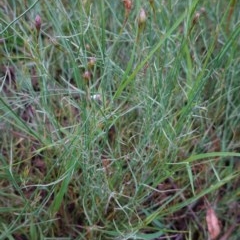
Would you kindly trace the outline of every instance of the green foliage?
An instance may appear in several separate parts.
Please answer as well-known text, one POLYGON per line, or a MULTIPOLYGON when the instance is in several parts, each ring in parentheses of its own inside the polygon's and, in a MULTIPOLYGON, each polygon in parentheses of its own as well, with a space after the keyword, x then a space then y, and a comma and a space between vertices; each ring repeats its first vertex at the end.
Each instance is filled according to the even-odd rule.
MULTIPOLYGON (((0 73, 0 239, 44 239, 49 238, 84 239, 161 239, 166 238, 207 239, 209 234, 205 221, 206 211, 210 206, 214 207, 222 226, 222 237, 239 219, 239 202, 239 174, 240 108, 239 93, 240 79, 239 60, 240 46, 239 3, 235 1, 202 1, 194 0, 174 1, 134 1, 131 8, 126 9, 126 2, 105 0, 58 1, 4 0, 0 5, 1 58, 0 73), (141 28, 138 21, 141 10, 146 12, 147 20, 141 28), (37 25, 35 18, 39 15, 37 25)), ((238 230, 232 229, 231 239, 238 239, 238 230)))

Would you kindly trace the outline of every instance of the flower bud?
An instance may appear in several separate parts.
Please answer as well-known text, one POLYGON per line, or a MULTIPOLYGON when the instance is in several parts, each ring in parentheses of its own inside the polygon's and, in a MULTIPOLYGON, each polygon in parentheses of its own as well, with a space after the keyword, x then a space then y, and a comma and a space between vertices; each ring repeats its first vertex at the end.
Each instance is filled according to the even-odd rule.
POLYGON ((200 12, 201 14, 205 14, 206 13, 206 9, 203 7, 201 7, 200 12))
POLYGON ((83 75, 84 80, 89 81, 91 78, 91 73, 89 71, 85 71, 83 75))
POLYGON ((93 68, 96 62, 96 58, 95 57, 91 57, 88 62, 88 68, 91 68, 89 69, 93 68))
POLYGON ((155 5, 154 0, 149 0, 149 2, 153 11, 154 15, 155 18, 156 10, 156 9, 155 5))
POLYGON ((147 18, 145 10, 142 8, 141 9, 139 15, 138 21, 139 25, 144 25, 146 22, 147 18))
POLYGON ((35 27, 37 31, 40 31, 41 27, 41 22, 42 24, 41 19, 41 18, 38 14, 35 18, 35 27))
POLYGON ((200 12, 196 12, 196 13, 193 19, 193 25, 199 22, 200 14, 201 16, 200 12))
POLYGON ((130 0, 123 0, 123 1, 125 8, 126 11, 130 12, 130 11, 132 7, 132 1, 130 0))
POLYGON ((89 44, 85 44, 87 45, 85 46, 87 51, 90 51, 91 48, 89 44))

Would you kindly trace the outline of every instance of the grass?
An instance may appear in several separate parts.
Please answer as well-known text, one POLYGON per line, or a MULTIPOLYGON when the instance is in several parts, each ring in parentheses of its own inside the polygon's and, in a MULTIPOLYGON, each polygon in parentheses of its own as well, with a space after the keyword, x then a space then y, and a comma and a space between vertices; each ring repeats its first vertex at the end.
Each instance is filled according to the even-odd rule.
POLYGON ((240 232, 236 227, 239 223, 239 192, 240 160, 239 145, 240 138, 239 63, 240 44, 239 5, 238 1, 201 1, 195 0, 175 1, 135 1, 130 9, 125 9, 123 1, 34 1, 4 0, 0 5, 1 58, 0 73, 0 144, 0 239, 213 239, 212 233, 208 230, 209 224, 205 219, 209 208, 214 210, 221 227, 220 239, 238 239, 240 232), (139 23, 141 8, 145 11, 147 18, 139 23), (42 19, 35 21, 37 14, 42 19))

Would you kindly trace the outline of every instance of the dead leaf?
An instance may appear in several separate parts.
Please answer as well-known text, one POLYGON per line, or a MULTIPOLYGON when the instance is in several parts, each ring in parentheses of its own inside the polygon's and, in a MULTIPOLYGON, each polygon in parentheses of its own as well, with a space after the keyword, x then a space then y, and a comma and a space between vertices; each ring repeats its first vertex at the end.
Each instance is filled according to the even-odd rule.
POLYGON ((220 226, 219 221, 215 212, 213 208, 208 208, 206 215, 206 219, 208 230, 210 237, 211 240, 212 240, 216 239, 219 235, 221 231, 220 228, 220 226))

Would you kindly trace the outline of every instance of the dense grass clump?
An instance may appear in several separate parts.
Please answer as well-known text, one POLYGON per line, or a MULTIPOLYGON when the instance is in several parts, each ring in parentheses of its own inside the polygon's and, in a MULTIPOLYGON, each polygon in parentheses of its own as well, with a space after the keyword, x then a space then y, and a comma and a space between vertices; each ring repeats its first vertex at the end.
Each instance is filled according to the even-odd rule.
POLYGON ((186 0, 182 1, 132 0, 119 1, 103 0, 60 1, 4 0, 0 3, 0 132, 0 239, 178 239, 226 239, 237 240, 240 233, 238 227, 240 216, 239 196, 240 172, 240 100, 239 96, 240 76, 240 29, 239 2, 234 0, 228 1, 186 0))

